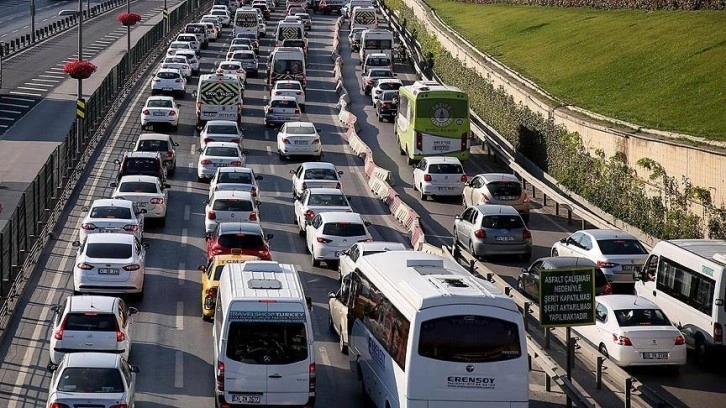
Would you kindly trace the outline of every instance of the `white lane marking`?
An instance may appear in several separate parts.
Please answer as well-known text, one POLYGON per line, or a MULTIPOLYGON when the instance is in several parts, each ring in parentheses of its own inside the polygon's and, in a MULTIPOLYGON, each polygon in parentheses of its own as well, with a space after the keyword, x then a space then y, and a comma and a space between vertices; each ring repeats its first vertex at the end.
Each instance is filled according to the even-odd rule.
POLYGON ((183 351, 176 351, 175 356, 175 367, 174 384, 176 388, 184 388, 183 379, 183 351))
POLYGON ((326 348, 320 345, 319 349, 320 359, 323 365, 330 366, 330 359, 327 352, 326 348))
POLYGON ((191 212, 190 205, 185 205, 184 212, 184 221, 189 221, 191 212))
POLYGON ((179 275, 178 282, 179 286, 183 286, 185 284, 186 280, 186 264, 180 261, 179 266, 179 275))
POLYGON ((177 301, 176 315, 175 319, 176 321, 175 325, 177 330, 182 331, 184 328, 184 321, 183 323, 184 317, 183 313, 184 311, 184 302, 182 301, 177 301))

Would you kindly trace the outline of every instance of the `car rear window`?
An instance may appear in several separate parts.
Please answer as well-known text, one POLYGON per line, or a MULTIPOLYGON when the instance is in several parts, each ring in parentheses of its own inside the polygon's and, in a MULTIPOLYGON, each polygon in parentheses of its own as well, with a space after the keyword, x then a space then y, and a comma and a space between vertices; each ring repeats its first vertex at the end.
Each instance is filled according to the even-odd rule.
POLYGON ((523 222, 520 216, 508 215, 489 215, 491 216, 486 216, 482 219, 481 228, 500 229, 517 229, 524 228, 523 222))
POLYGON ((126 172, 132 172, 155 173, 158 169, 158 160, 151 158, 128 158, 125 162, 125 168, 126 172))
POLYGON ((119 370, 115 368, 85 368, 69 367, 64 369, 60 376, 57 388, 59 392, 86 393, 120 393, 125 392, 124 384, 119 370))
POLYGON ((238 130, 236 126, 230 125, 208 125, 207 130, 208 133, 221 134, 230 134, 234 135, 238 134, 238 130))
POLYGON ((462 166, 458 164, 430 164, 428 168, 427 172, 431 174, 462 174, 463 170, 462 166))
POLYGON ((509 181, 496 181, 494 182, 489 182, 486 186, 490 193, 494 197, 511 197, 515 196, 518 198, 522 195, 522 188, 521 183, 517 182, 509 181))
POLYGON ((621 309, 619 310, 615 310, 615 316, 620 327, 645 326, 670 326, 671 323, 664 313, 659 309, 621 309))
POLYGON ((335 170, 331 169, 306 169, 304 175, 304 179, 309 180, 338 180, 338 175, 335 170))
POLYGON ((164 71, 166 72, 159 72, 157 73, 157 77, 163 79, 175 79, 180 78, 180 74, 175 72, 170 72, 164 71))
POLYGON ((329 222, 329 223, 324 223, 322 233, 328 235, 344 237, 365 236, 366 232, 365 228, 363 224, 354 223, 329 222))
POLYGON ((128 182, 123 182, 119 187, 119 192, 124 192, 147 193, 158 193, 156 183, 132 181, 128 182))
POLYGON ((223 147, 213 146, 211 147, 207 147, 205 151, 205 155, 209 156, 224 157, 238 157, 238 149, 231 147, 223 147))
POLYGON ((86 250, 86 254, 88 257, 95 258, 122 259, 127 259, 132 257, 132 249, 131 245, 122 243, 88 243, 86 250))
POLYGON ((224 172, 219 174, 218 183, 226 183, 247 184, 252 184, 252 176, 250 173, 230 172, 224 172))
POLYGON ((116 331, 116 316, 110 313, 84 312, 80 312, 78 313, 70 313, 66 315, 64 329, 68 331, 116 331))
POLYGON ((297 104, 295 100, 278 100, 280 99, 271 101, 271 105, 272 107, 281 108, 288 108, 292 109, 297 107, 297 104))
POLYGON ((314 194, 316 195, 311 195, 308 201, 308 205, 334 206, 347 206, 348 204, 344 196, 342 195, 320 194, 314 194))
POLYGON ((225 199, 218 199, 214 201, 213 210, 218 211, 252 211, 253 207, 252 202, 247 200, 225 199))
POLYGON ((218 244, 224 247, 229 248, 252 249, 264 247, 264 242, 261 236, 254 234, 239 233, 237 234, 224 234, 219 236, 218 244))
POLYGON ((226 355, 228 359, 247 364, 282 365, 306 360, 308 356, 307 338, 305 325, 301 323, 261 322, 233 322, 229 324, 226 355))
POLYGON ((632 255, 647 254, 648 252, 638 240, 630 239, 609 239, 605 240, 598 240, 597 243, 602 253, 606 255, 632 255))
POLYGON ((131 219, 132 215, 129 208, 112 206, 96 206, 91 209, 90 216, 93 218, 120 219, 131 219))

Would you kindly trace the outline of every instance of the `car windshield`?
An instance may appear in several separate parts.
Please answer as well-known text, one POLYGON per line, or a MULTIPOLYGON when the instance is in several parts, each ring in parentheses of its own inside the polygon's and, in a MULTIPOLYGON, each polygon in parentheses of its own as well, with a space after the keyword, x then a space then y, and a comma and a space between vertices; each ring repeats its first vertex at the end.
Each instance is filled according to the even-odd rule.
POLYGON ((207 133, 220 134, 226 134, 237 135, 238 131, 237 127, 233 125, 223 125, 211 124, 207 126, 207 133))
POLYGON ((330 222, 324 224, 322 232, 325 235, 337 236, 344 237, 348 237, 363 236, 367 235, 364 225, 359 223, 335 222, 330 222))
POLYGON ((622 309, 618 310, 615 310, 615 316, 620 327, 643 326, 671 326, 670 321, 660 309, 622 309))
POLYGON ((523 222, 520 216, 516 215, 489 215, 491 216, 486 216, 482 219, 481 226, 482 228, 497 229, 509 229, 507 230, 523 228, 524 226, 523 222))
POLYGON ((292 109, 297 108, 297 104, 295 100, 285 100, 277 99, 270 102, 270 106, 277 108, 287 108, 292 109))
POLYGON ((252 184, 252 177, 251 173, 231 172, 223 172, 219 174, 218 183, 224 183, 247 184, 252 184))
POLYGON ((166 79, 176 79, 180 78, 180 74, 176 72, 171 72, 166 71, 162 72, 159 72, 156 74, 157 78, 166 79))
POLYGON ((428 173, 433 174, 459 174, 463 173, 463 169, 461 165, 457 164, 432 164, 428 166, 428 173))
POLYGON ((348 203, 343 195, 319 194, 311 195, 308 201, 308 205, 331 206, 348 206, 348 203))
POLYGON ((132 181, 127 182, 123 182, 119 187, 119 192, 124 192, 147 193, 157 193, 157 185, 154 183, 148 182, 132 181))
POLYGON ((648 252, 638 240, 632 239, 606 239, 597 241, 599 248, 604 255, 636 255, 647 254, 648 252))
POLYGON ((309 180, 338 180, 338 175, 335 170, 331 169, 323 168, 319 168, 315 169, 309 169, 305 170, 304 179, 309 180))
POLYGON ((64 323, 63 329, 67 331, 116 331, 117 328, 115 315, 108 313, 100 313, 91 311, 89 312, 68 313, 64 319, 64 323))
POLYGON ((313 135, 316 133, 316 129, 314 127, 310 126, 299 126, 295 127, 286 127, 285 132, 286 134, 291 135, 313 135))
POLYGON ((519 182, 507 181, 496 181, 494 182, 489 182, 486 186, 490 193, 494 197, 514 197, 519 198, 522 193, 522 187, 519 182))
POLYGON ((210 147, 207 147, 205 153, 206 156, 225 157, 238 157, 239 155, 237 149, 232 147, 223 147, 214 146, 210 147))
MULTIPOLYGON (((165 153, 168 149, 168 142, 165 140, 140 140, 136 150, 138 151, 151 152, 164 151, 165 153)), ((172 107, 173 103, 172 101, 164 100, 151 100, 148 104, 149 107, 172 107)))
POLYGON ((230 248, 253 249, 257 248, 264 249, 264 242, 261 236, 256 234, 237 233, 233 234, 224 234, 219 236, 218 244, 223 247, 230 248))
POLYGON ((212 209, 216 211, 252 211, 253 207, 252 202, 247 200, 229 199, 218 199, 214 201, 212 209))
POLYGON ((128 259, 132 257, 132 249, 131 245, 122 243, 88 243, 86 250, 86 255, 91 258, 95 258, 100 259, 100 258, 115 259, 128 259))
POLYGON ((96 206, 91 209, 90 216, 92 218, 124 219, 131 219, 132 217, 131 211, 129 208, 112 206, 96 206))
POLYGON ((308 356, 308 342, 305 325, 301 323, 269 322, 239 322, 233 321, 229 324, 226 355, 229 359, 247 364, 255 364, 276 365, 289 364, 305 360, 308 356))
POLYGON ((124 384, 119 370, 115 368, 85 368, 69 367, 64 369, 60 376, 57 387, 59 392, 80 393, 121 393, 125 392, 124 384))

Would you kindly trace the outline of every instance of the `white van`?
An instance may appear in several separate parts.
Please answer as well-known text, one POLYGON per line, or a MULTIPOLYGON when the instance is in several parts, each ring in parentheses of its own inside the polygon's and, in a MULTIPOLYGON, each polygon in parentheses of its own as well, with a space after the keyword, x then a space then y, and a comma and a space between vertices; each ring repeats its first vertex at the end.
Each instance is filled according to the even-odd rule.
POLYGON ((726 240, 679 239, 657 242, 636 280, 635 289, 637 294, 657 304, 682 333, 689 348, 695 349, 699 363, 705 364, 717 357, 723 357, 726 351, 723 334, 724 325, 726 325, 726 310, 724 304, 726 283, 723 278, 726 271, 726 240))
POLYGON ((315 399, 315 369, 313 333, 309 309, 310 300, 304 296, 301 280, 293 265, 281 264, 271 261, 249 261, 241 264, 226 264, 221 274, 215 310, 213 333, 215 378, 215 393, 217 406, 239 406, 246 405, 313 407, 315 399))
POLYGON ((377 11, 375 7, 369 6, 356 6, 351 13, 350 25, 350 29, 353 30, 354 28, 375 29, 377 28, 377 11))

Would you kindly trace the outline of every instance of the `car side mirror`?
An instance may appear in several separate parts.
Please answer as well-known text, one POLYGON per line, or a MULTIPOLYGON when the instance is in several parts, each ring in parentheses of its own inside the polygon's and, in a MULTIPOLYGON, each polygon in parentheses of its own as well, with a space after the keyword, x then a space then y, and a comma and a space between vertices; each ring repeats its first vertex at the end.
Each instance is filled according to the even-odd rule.
POLYGON ((129 307, 128 310, 128 314, 130 315, 134 315, 138 313, 138 309, 134 307, 129 307))
POLYGON ((72 244, 73 247, 80 247, 81 244, 80 241, 73 241, 72 244))
POLYGON ((139 366, 129 365, 129 371, 131 371, 133 373, 139 373, 140 371, 139 366))
POLYGON ((336 292, 329 292, 328 294, 328 298, 333 299, 337 298, 337 296, 336 292))

